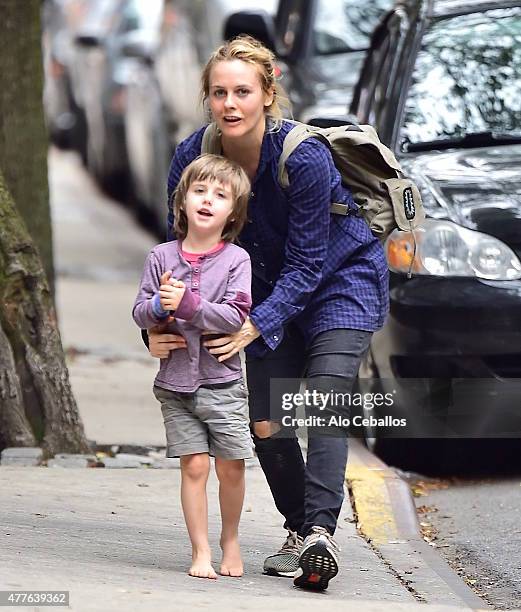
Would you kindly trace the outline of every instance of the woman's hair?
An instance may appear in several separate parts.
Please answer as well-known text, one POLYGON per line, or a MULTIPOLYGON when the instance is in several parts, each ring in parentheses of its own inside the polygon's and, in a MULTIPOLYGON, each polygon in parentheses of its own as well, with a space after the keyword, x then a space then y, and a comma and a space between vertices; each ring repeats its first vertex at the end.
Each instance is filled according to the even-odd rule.
POLYGON ((205 154, 198 157, 187 166, 183 172, 173 196, 174 224, 174 231, 179 240, 185 239, 188 231, 188 221, 184 205, 187 193, 191 184, 197 181, 216 181, 230 188, 233 200, 233 207, 229 219, 224 228, 221 236, 224 241, 233 242, 240 232, 247 218, 247 207, 251 189, 250 181, 246 173, 240 165, 219 155, 205 154))
POLYGON ((270 106, 265 108, 265 114, 279 124, 283 116, 283 109, 292 110, 287 94, 276 79, 275 57, 272 51, 250 35, 240 35, 225 43, 212 53, 202 73, 201 80, 201 99, 204 105, 209 96, 211 70, 216 63, 223 61, 241 60, 252 65, 257 69, 263 91, 267 94, 273 93, 273 100, 270 106))

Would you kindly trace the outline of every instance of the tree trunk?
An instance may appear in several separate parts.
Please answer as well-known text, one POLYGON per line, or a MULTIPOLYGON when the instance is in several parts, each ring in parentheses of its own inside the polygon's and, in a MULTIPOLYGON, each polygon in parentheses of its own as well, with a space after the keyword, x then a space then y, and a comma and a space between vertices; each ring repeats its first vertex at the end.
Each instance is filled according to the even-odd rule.
POLYGON ((69 382, 53 302, 39 255, 20 216, 14 206, 2 175, 0 174, 0 398, 0 442, 2 446, 40 444, 49 455, 59 451, 80 452, 89 450, 69 382))
POLYGON ((6 183, 20 213, 40 253, 51 289, 54 287, 52 240, 49 206, 47 172, 47 157, 48 139, 44 122, 42 101, 43 79, 40 20, 41 0, 0 0, 0 166, 6 183))
POLYGON ((63 452, 84 452, 89 450, 75 401, 70 386, 51 293, 47 279, 52 277, 52 256, 46 161, 47 143, 43 122, 40 35, 39 24, 40 0, 0 0, 0 318, 0 447, 41 445, 47 455, 63 452), (44 270, 41 254, 45 259, 48 275, 44 270))

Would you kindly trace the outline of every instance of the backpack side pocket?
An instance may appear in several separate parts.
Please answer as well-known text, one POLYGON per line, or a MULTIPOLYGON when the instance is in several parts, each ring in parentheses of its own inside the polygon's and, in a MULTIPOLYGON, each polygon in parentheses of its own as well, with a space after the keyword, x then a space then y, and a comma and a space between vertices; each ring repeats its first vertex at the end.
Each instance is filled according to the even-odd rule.
POLYGON ((392 210, 382 210, 378 216, 383 214, 388 215, 394 215, 395 222, 399 229, 405 231, 414 229, 423 223, 425 219, 425 214, 420 193, 415 183, 407 178, 392 178, 384 181, 383 183, 389 193, 392 207, 392 210))

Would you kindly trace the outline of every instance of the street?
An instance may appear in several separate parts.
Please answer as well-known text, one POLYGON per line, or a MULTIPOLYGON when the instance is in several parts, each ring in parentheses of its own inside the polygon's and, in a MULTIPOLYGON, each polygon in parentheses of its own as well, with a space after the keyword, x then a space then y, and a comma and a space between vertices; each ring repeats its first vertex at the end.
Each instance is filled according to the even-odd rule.
POLYGON ((521 477, 498 473, 492 477, 482 478, 460 478, 437 480, 412 478, 411 481, 424 535, 455 570, 481 596, 496 609, 521 608, 521 560, 518 550, 521 534, 519 523, 519 508, 521 504, 521 477))

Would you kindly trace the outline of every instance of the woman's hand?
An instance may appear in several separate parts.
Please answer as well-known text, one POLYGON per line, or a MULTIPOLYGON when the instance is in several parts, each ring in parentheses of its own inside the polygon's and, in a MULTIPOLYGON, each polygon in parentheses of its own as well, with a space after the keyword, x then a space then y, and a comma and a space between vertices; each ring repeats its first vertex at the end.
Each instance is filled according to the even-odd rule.
POLYGON ((149 342, 149 351, 152 356, 158 358, 168 358, 170 351, 183 348, 186 348, 186 341, 183 336, 176 334, 166 333, 167 324, 174 320, 174 316, 169 316, 166 322, 156 326, 148 330, 149 342))
POLYGON ((248 316, 240 329, 236 333, 205 341, 204 346, 208 348, 210 353, 216 356, 219 362, 225 361, 237 353, 260 336, 260 333, 248 316))

